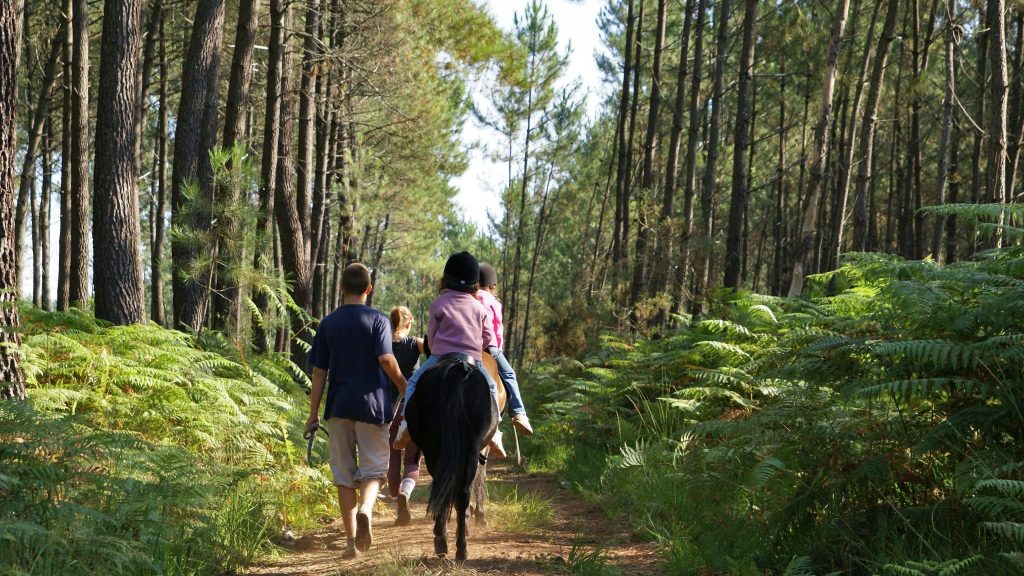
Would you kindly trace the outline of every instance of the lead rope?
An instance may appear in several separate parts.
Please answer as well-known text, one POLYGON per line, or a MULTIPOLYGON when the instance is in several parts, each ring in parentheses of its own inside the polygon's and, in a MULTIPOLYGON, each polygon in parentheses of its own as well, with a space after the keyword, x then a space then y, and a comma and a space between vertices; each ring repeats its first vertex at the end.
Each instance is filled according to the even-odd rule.
POLYGON ((303 437, 307 442, 307 465, 312 468, 313 467, 312 458, 312 452, 317 430, 322 431, 329 439, 329 433, 326 427, 319 423, 318 423, 316 427, 309 429, 304 432, 303 437))

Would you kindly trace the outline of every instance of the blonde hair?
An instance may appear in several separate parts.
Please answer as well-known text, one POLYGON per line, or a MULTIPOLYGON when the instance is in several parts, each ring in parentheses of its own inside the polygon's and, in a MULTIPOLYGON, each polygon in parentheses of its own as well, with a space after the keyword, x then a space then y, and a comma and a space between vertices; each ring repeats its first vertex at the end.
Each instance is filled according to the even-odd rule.
POLYGON ((389 316, 392 327, 392 336, 393 340, 398 339, 401 331, 406 325, 410 325, 413 321, 413 316, 410 310, 404 306, 395 306, 390 312, 389 316))

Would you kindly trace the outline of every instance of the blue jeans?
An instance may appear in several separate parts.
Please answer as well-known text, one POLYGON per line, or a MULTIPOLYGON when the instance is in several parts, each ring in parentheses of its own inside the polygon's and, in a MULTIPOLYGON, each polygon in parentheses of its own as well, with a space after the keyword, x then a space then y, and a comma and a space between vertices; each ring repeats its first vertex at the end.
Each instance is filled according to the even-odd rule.
POLYGON ((496 347, 491 347, 487 350, 494 358, 496 362, 499 375, 507 392, 509 409, 513 415, 523 414, 525 417, 526 411, 521 393, 518 385, 516 373, 501 350, 496 347))
MULTIPOLYGON (((407 381, 407 385, 405 393, 405 400, 402 415, 404 416, 409 405, 411 397, 415 390, 418 380, 425 371, 436 364, 441 360, 442 356, 433 354, 424 362, 423 362, 413 375, 407 381)), ((477 368, 485 375, 495 406, 497 406, 498 396, 497 385, 493 380, 488 372, 484 368, 483 363, 477 360, 477 368)))

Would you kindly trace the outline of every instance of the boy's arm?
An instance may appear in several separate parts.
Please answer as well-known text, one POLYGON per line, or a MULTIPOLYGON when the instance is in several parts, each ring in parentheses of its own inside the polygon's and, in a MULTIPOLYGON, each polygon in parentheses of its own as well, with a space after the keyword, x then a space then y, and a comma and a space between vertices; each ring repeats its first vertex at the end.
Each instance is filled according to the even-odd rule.
POLYGON ((380 365, 397 389, 400 395, 404 396, 407 384, 407 380, 402 373, 397 360, 394 355, 390 354, 384 354, 378 357, 378 361, 380 365))
POLYGON ((319 423, 319 408, 325 387, 327 371, 323 369, 314 367, 312 375, 312 387, 310 395, 310 413, 306 423, 306 431, 316 427, 319 423))

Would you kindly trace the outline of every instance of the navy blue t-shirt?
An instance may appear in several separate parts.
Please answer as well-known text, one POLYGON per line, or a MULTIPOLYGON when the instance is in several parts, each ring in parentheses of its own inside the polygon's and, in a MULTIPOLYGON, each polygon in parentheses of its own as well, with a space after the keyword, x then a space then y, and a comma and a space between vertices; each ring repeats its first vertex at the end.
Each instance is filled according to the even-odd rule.
POLYGON ((376 424, 390 422, 394 415, 392 384, 379 364, 378 357, 385 354, 392 354, 391 329, 390 322, 385 315, 367 305, 347 304, 339 307, 320 322, 309 357, 312 366, 328 371, 328 387, 324 419, 336 417, 376 424))

